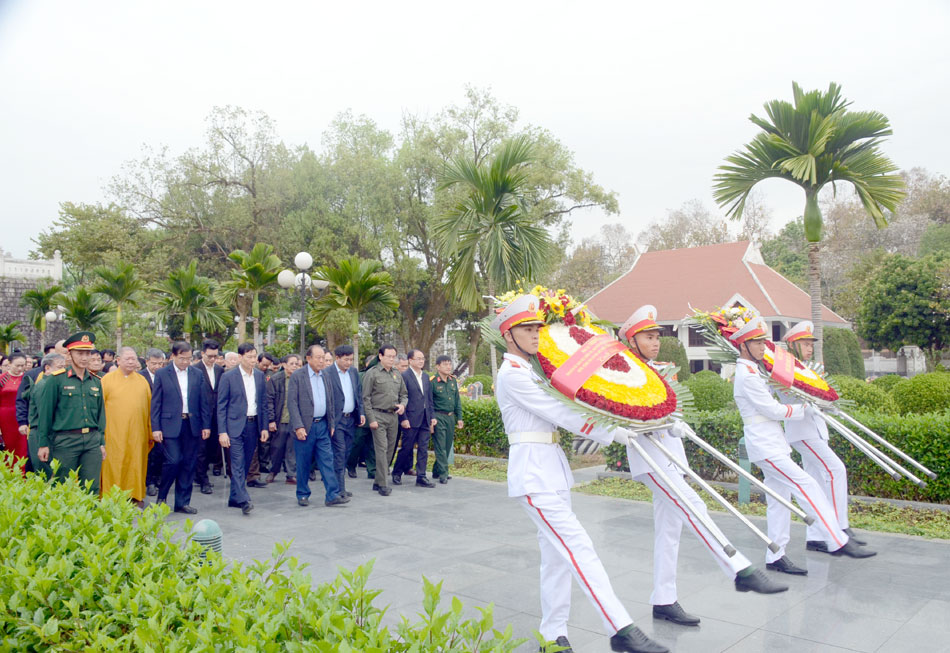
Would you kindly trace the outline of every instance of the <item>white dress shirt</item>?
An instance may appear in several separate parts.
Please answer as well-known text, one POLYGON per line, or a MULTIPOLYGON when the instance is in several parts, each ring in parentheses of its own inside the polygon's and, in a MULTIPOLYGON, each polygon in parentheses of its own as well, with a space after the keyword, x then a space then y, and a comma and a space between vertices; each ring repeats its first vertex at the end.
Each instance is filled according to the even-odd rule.
POLYGON ((214 366, 209 367, 203 365, 209 380, 210 385, 212 390, 216 389, 215 388, 216 382, 214 366))
POLYGON ((239 366, 245 391, 247 403, 247 417, 253 417, 258 414, 258 410, 256 396, 256 385, 254 377, 254 372, 253 368, 249 374, 245 373, 244 368, 239 366))
POLYGON ((336 363, 334 363, 340 380, 344 398, 342 412, 346 414, 351 413, 355 410, 355 401, 353 384, 348 374, 348 369, 346 372, 342 371, 336 363))
POLYGON ((175 365, 173 364, 175 370, 178 383, 181 392, 182 402, 182 414, 189 414, 188 393, 188 370, 187 366, 184 371, 180 369, 175 365))
POLYGON ((415 377, 419 386, 421 393, 425 394, 423 382, 422 377, 422 372, 416 372, 415 368, 409 367, 415 377))
POLYGON ((755 363, 740 357, 737 361, 734 385, 734 398, 744 423, 745 442, 750 462, 761 461, 771 457, 787 455, 791 452, 781 425, 781 420, 801 420, 804 416, 804 407, 800 404, 791 405, 778 402, 771 393, 765 380, 758 374, 755 363))

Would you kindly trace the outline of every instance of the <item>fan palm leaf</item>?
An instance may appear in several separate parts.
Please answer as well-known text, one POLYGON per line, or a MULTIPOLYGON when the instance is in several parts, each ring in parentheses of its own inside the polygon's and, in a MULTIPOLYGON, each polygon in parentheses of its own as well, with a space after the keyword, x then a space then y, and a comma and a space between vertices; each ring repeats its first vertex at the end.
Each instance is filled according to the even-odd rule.
POLYGON ((138 305, 143 291, 147 288, 146 282, 138 276, 136 268, 132 263, 120 262, 111 267, 105 266, 96 267, 94 271, 99 280, 92 288, 93 292, 98 293, 115 304, 116 316, 116 349, 121 348, 123 331, 122 310, 124 306, 134 307, 138 305))
POLYGON ((72 323, 74 327, 80 330, 92 331, 105 325, 109 315, 109 309, 104 300, 99 296, 86 287, 81 286, 76 288, 70 293, 62 293, 57 297, 57 301, 64 309, 64 316, 67 321, 72 323))
POLYGON ((157 313, 160 318, 166 321, 173 317, 181 316, 184 324, 183 330, 195 345, 197 341, 196 333, 221 330, 225 329, 231 314, 228 309, 214 302, 214 289, 211 280, 197 274, 197 260, 192 260, 188 266, 172 271, 167 278, 153 288, 158 296, 158 306, 157 313))

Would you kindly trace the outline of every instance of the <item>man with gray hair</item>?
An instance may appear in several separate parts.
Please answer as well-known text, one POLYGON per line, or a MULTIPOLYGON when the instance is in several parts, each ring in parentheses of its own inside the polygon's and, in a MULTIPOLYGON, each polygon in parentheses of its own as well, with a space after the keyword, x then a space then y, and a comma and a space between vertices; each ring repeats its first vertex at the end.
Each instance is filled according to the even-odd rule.
MULTIPOLYGON (((148 496, 157 496, 158 488, 164 463, 164 445, 157 441, 148 454, 148 459, 146 477, 146 491, 148 496)), ((162 350, 155 348, 149 348, 146 352, 146 367, 138 372, 147 380, 151 391, 155 375, 165 364, 165 355, 162 350)))
POLYGON ((25 467, 26 471, 43 471, 48 477, 51 473, 49 465, 38 460, 37 455, 37 438, 29 438, 30 429, 36 427, 38 414, 35 403, 31 398, 37 386, 47 374, 65 367, 66 361, 62 354, 51 352, 42 358, 40 365, 25 373, 16 395, 16 417, 19 433, 27 438, 29 457, 25 467))
POLYGON ((240 356, 237 352, 229 351, 224 354, 224 370, 228 371, 238 366, 241 360, 240 356))

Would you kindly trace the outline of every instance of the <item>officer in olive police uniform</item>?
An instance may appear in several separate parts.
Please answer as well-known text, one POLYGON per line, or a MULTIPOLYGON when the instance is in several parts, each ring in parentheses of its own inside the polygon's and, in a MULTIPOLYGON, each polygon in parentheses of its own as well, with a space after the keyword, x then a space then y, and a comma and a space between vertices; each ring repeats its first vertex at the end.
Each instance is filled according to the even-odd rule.
POLYGON ((86 369, 96 338, 92 332, 78 332, 63 342, 68 352, 69 366, 48 375, 37 387, 36 401, 38 413, 37 432, 37 456, 41 462, 59 461, 60 466, 56 476, 60 481, 66 478, 76 468, 80 482, 92 481, 90 492, 98 494, 102 461, 105 457, 104 434, 106 423, 100 378, 86 369))
POLYGON ((369 369, 365 374, 362 384, 362 395, 367 423, 372 432, 377 466, 373 489, 383 496, 391 495, 391 489, 388 484, 388 461, 392 460, 398 431, 397 416, 404 413, 407 402, 407 389, 402 376, 393 366, 396 358, 396 349, 391 345, 383 345, 379 351, 380 364, 369 369))
POLYGON ((436 423, 433 438, 433 447, 435 455, 431 476, 438 479, 444 485, 450 479, 448 472, 449 456, 453 449, 456 424, 460 429, 463 425, 460 394, 456 377, 450 373, 451 367, 451 358, 442 354, 436 361, 437 374, 430 377, 432 390, 436 423))

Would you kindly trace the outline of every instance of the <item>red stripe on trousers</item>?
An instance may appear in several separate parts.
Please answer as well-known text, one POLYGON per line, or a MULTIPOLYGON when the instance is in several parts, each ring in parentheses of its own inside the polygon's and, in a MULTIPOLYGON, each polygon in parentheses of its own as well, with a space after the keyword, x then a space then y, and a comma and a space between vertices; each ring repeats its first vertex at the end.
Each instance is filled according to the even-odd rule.
POLYGON ((821 463, 824 467, 829 475, 832 495, 832 504, 835 511, 836 519, 840 519, 838 515, 836 502, 834 498, 834 476, 827 464, 823 460, 805 440, 801 441, 821 463))
POLYGON ((658 488, 659 487, 663 492, 684 514, 690 524, 697 534, 709 548, 714 555, 718 556, 716 549, 712 546, 692 520, 692 519, 688 512, 678 502, 654 477, 652 473, 647 474, 658 488))
POLYGON ((803 496, 804 496, 823 523, 831 536, 838 545, 840 547, 844 545, 837 539, 832 530, 805 491, 792 479, 770 461, 771 460, 765 459, 770 465, 790 482, 797 487, 803 496))
POLYGON ((580 568, 572 552, 565 542, 545 517, 540 509, 534 505, 529 495, 525 495, 528 502, 538 513, 543 521, 556 537, 567 552, 576 571, 608 622, 616 632, 618 629, 608 615, 593 590, 580 568))

